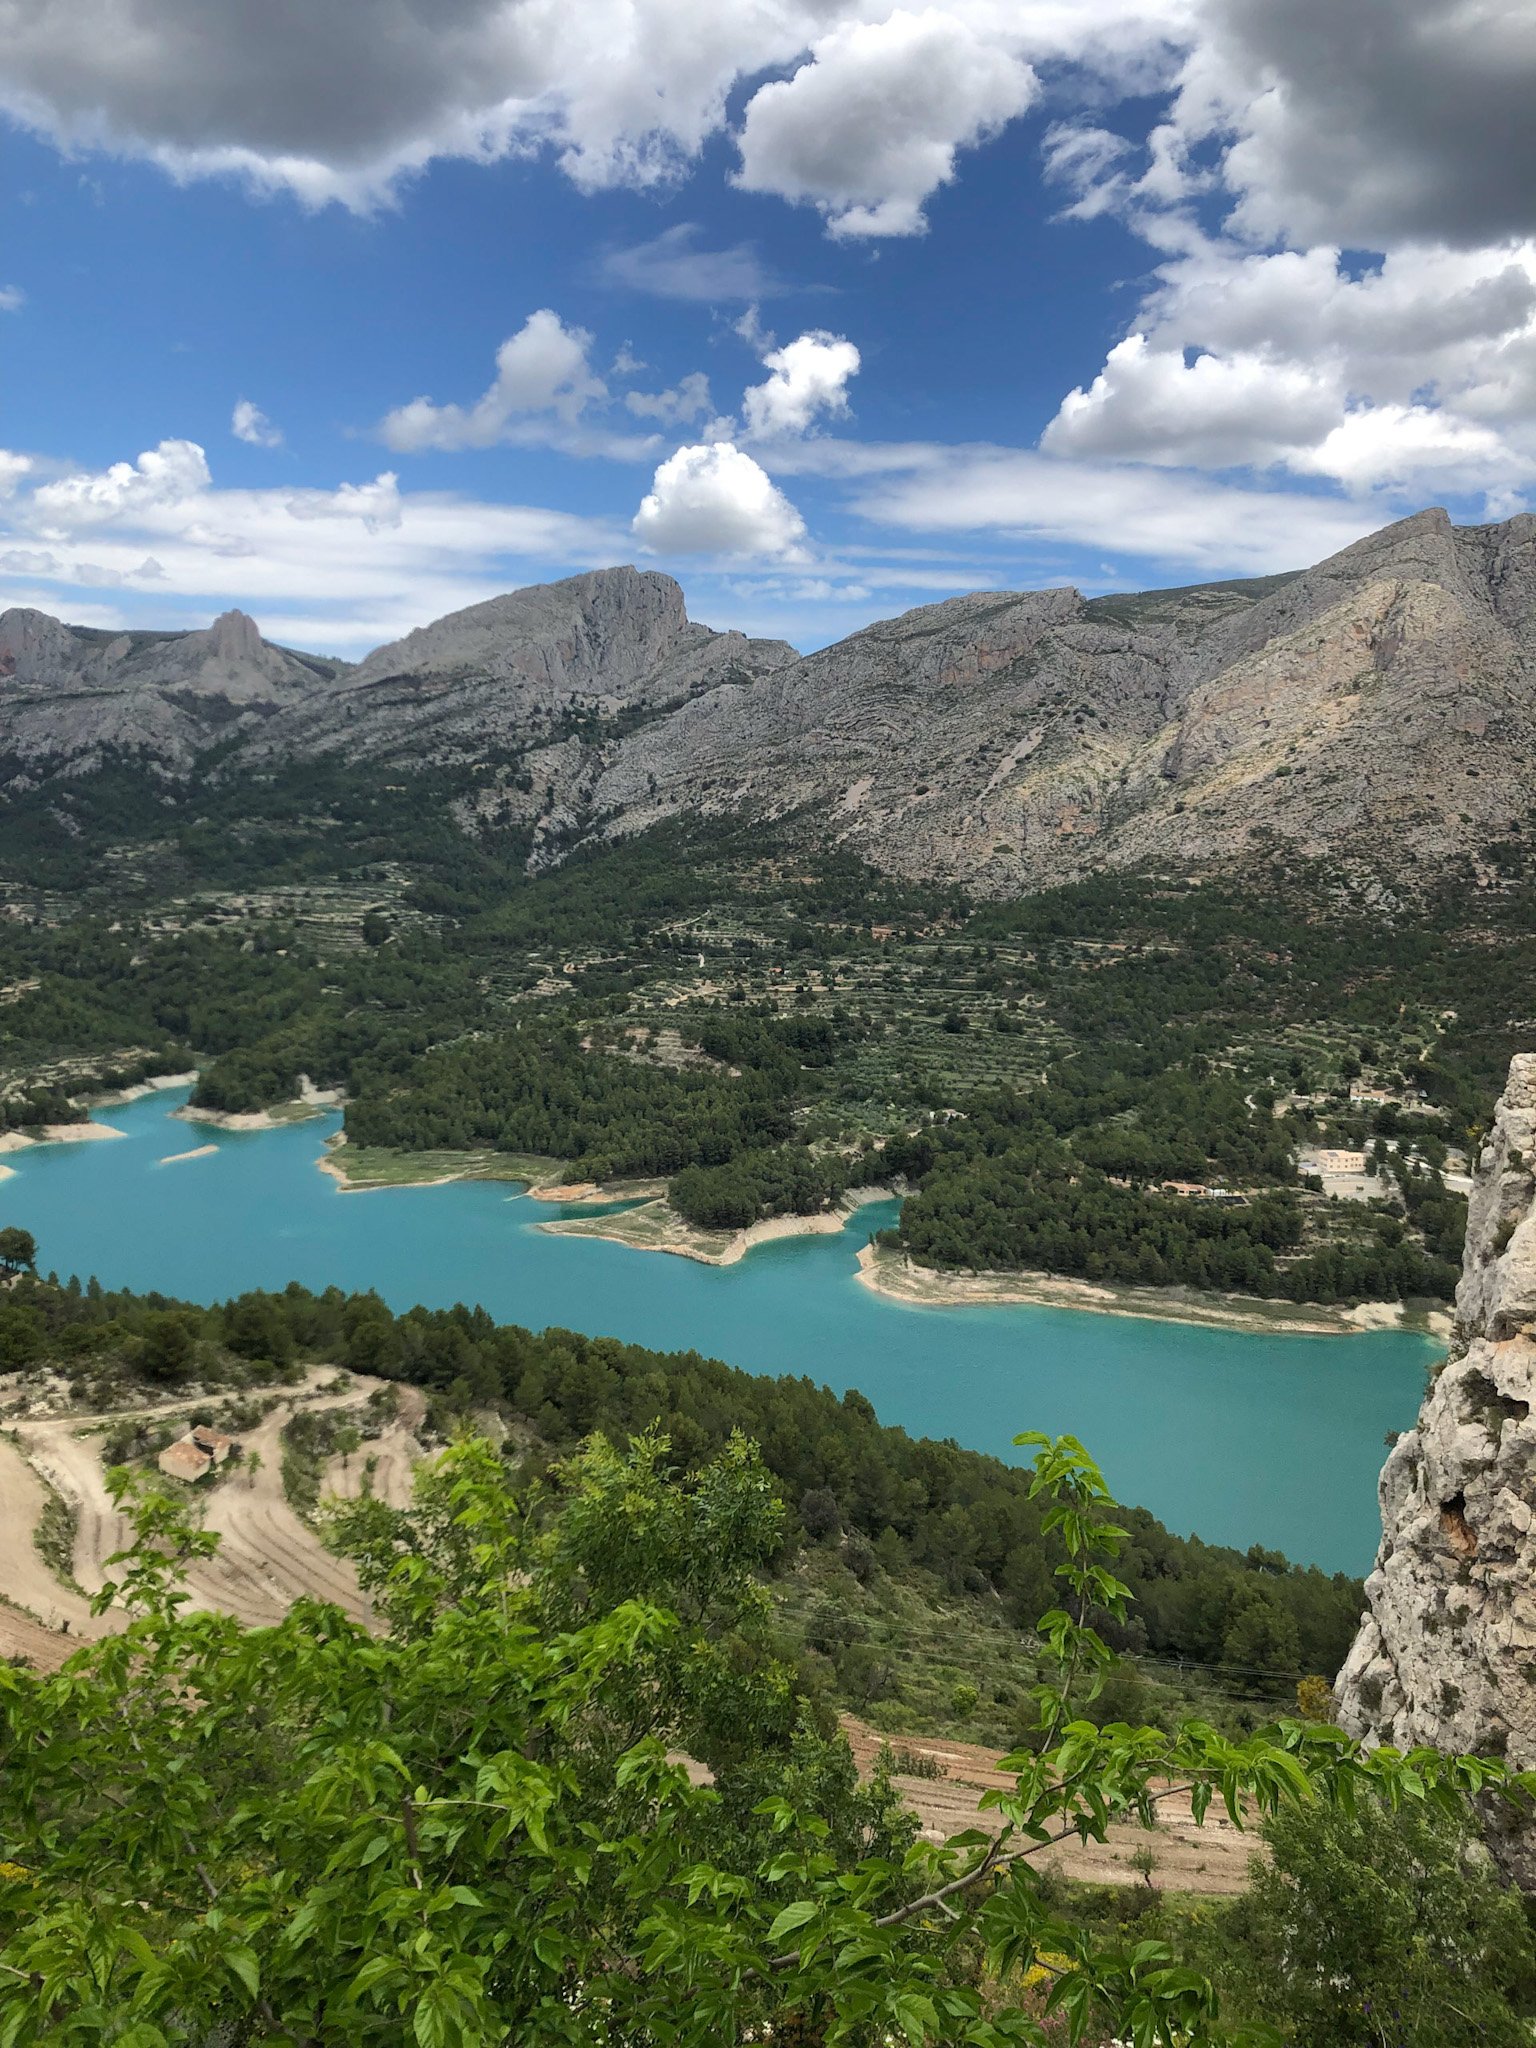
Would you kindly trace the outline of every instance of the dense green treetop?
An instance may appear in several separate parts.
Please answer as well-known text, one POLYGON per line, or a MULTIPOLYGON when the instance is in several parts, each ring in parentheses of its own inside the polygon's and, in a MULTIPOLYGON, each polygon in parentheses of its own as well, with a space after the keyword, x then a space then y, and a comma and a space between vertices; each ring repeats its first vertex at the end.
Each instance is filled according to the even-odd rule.
POLYGON ((1288 1722, 1235 1743, 1196 1721, 1170 1732, 1079 1717, 1112 1653, 1083 1617, 1129 1600, 1113 1569, 1124 1542, 1097 1471, 1074 1440, 1034 1438, 1033 1490, 1063 1549, 1061 1600, 1038 1624, 1047 1655, 1029 1743, 1004 1760, 1013 1788, 982 1797, 991 1821, 939 1845, 915 1835, 881 1783, 858 1790, 837 1739, 817 1733, 765 1636, 756 1572, 777 1544, 781 1511, 756 1452, 738 1436, 717 1460, 684 1476, 669 1467, 666 1439, 650 1436, 620 1454, 600 1438, 535 1489, 517 1488, 489 1443, 466 1439, 421 1480, 412 1512, 366 1500, 336 1512, 336 1542, 357 1561, 379 1632, 311 1602, 267 1630, 184 1609, 177 1567, 214 1546, 179 1501, 115 1474, 140 1534, 108 1589, 136 1619, 47 1678, 0 1669, 0 2040, 8 2047, 205 2048, 209 2041, 484 2048, 528 2041, 691 2048, 756 2038, 840 2044, 1045 2042, 1057 2014, 1075 2039, 1116 2033, 1146 2048, 1277 2041, 1161 1941, 1107 1942, 1058 1912, 1037 1866, 1041 1850, 1071 1834, 1099 1840, 1117 1819, 1150 1828, 1172 1786, 1239 1819, 1321 1804, 1352 1814, 1376 1801, 1462 1814, 1471 1795, 1513 1786, 1501 1764, 1356 1749, 1332 1728, 1288 1722), (695 1785, 678 1752, 707 1764, 713 1782, 695 1785))

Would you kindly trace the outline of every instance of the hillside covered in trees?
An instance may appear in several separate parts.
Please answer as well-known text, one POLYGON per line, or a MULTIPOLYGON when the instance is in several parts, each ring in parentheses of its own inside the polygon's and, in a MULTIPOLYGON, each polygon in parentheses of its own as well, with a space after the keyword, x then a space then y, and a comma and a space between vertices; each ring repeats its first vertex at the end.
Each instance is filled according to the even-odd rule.
POLYGON ((11 914, 0 926, 0 1114, 13 1123, 59 1122, 91 1087, 198 1064, 197 1102, 212 1111, 248 1111, 292 1098, 301 1077, 345 1091, 351 1141, 405 1152, 487 1148, 563 1161, 578 1178, 665 1177, 677 1212, 707 1229, 826 1207, 850 1187, 899 1175, 910 1193, 900 1238, 914 1258, 940 1266, 1037 1267, 1087 1277, 1327 1301, 1448 1295, 1462 1216, 1442 1170, 1480 1124, 1520 1030, 1536 959, 1532 886, 1515 849, 1437 896, 1381 908, 1314 864, 1278 863, 1234 881, 1107 875, 1015 903, 970 903, 954 888, 894 882, 839 850, 789 853, 728 826, 677 823, 531 872, 526 841, 475 811, 478 770, 440 771, 388 785, 333 763, 214 781, 197 799, 154 798, 124 765, 0 818, 11 914), (1331 1203, 1297 1177, 1297 1155, 1316 1144, 1366 1150, 1377 1173, 1371 1202, 1331 1203), (1168 1185, 1212 1182, 1245 1198, 1208 1210, 1168 1185))
MULTIPOLYGON (((1052 1573, 1063 1558, 1021 1467, 881 1424, 870 1402, 855 1391, 838 1397, 809 1377, 763 1378, 689 1352, 671 1354, 555 1328, 536 1334, 467 1307, 393 1315, 375 1295, 314 1294, 298 1286, 209 1308, 23 1276, 0 1304, 0 1371, 35 1370, 48 1361, 66 1372, 86 1407, 110 1405, 125 1376, 173 1389, 209 1372, 235 1385, 305 1361, 325 1362, 428 1388, 439 1430, 489 1408, 503 1413, 547 1455, 564 1452, 597 1430, 617 1440, 659 1428, 684 1464, 710 1458, 741 1430, 757 1443, 787 1517, 777 1566, 788 1569, 801 1546, 834 1536, 854 1571, 919 1572, 939 1588, 1023 1629, 1052 1597, 1052 1573)), ((1260 1547, 1245 1553, 1176 1536, 1143 1510, 1127 1510, 1129 1541, 1120 1569, 1138 1599, 1133 1622, 1103 1621, 1117 1649, 1252 1675, 1273 1674, 1283 1687, 1312 1672, 1331 1676, 1342 1661, 1361 1612, 1360 1581, 1296 1566, 1260 1547)))

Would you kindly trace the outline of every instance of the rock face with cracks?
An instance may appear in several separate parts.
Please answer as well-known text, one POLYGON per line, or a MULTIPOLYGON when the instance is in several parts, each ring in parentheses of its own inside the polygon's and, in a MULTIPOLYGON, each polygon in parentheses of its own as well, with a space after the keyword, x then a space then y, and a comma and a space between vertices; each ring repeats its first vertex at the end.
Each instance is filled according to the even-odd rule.
POLYGON ((533 865, 676 818, 716 818, 794 848, 840 847, 890 874, 1003 898, 1115 868, 1230 874, 1283 861, 1322 862, 1375 895, 1440 887, 1449 874, 1493 882, 1530 834, 1536 765, 1536 515, 1468 529, 1428 509, 1295 574, 1092 598, 1070 589, 970 593, 884 620, 812 654, 690 621, 679 585, 657 571, 610 567, 493 598, 424 627, 350 665, 276 649, 239 613, 198 634, 129 634, 63 626, 38 611, 0 614, 0 792, 130 753, 169 777, 275 770, 327 756, 365 767, 472 769, 455 809, 463 826, 526 831, 533 865))
MULTIPOLYGON (((1536 1766, 1536 1369, 1536 1054, 1517 1055, 1477 1164, 1452 1349, 1426 1396, 1417 1424, 1394 1446, 1380 1477, 1383 1541, 1366 1588, 1368 1610, 1338 1685, 1340 1720, 1349 1733, 1406 1747, 1418 1744, 1503 1757, 1516 1769, 1536 1766)), ((1491 1842, 1502 1865, 1525 1889, 1536 1889, 1536 1826, 1494 1811, 1491 1842)))

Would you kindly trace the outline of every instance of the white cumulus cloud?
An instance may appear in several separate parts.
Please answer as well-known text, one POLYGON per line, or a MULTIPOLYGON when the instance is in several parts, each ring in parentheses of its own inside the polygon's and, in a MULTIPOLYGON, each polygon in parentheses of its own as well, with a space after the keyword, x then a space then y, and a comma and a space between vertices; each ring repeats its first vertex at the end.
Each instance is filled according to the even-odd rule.
POLYGON ((253 402, 241 397, 234 407, 231 419, 231 433, 238 439, 251 445, 267 448, 276 448, 282 444, 283 434, 253 402))
POLYGON ((931 6, 920 13, 897 10, 881 21, 842 23, 813 43, 810 59, 789 78, 762 85, 749 103, 740 137, 741 167, 736 181, 745 188, 812 203, 824 211, 832 234, 850 237, 904 236, 924 231, 924 203, 955 176, 956 152, 990 136, 1030 105, 1038 88, 1030 63, 996 35, 981 33, 958 11, 931 6))
MULTIPOLYGON (((0 69, 0 109, 72 154, 93 148, 152 160, 177 178, 237 176, 258 193, 286 190, 310 206, 336 202, 363 210, 391 201, 403 182, 440 157, 483 163, 548 149, 579 188, 673 182, 730 123, 733 90, 779 72, 792 75, 756 89, 746 124, 744 171, 750 183, 822 206, 839 233, 912 233, 930 193, 954 175, 956 153, 991 133, 1030 103, 1033 62, 1083 61, 1096 79, 1145 90, 1168 74, 1170 34, 1183 35, 1197 0, 937 0, 923 8, 892 8, 888 0, 454 0, 432 8, 416 0, 311 0, 284 13, 280 35, 261 5, 193 6, 174 0, 6 0, 0 69)), ((693 297, 686 267, 674 274, 693 297)))
POLYGON ((693 372, 682 378, 677 386, 657 393, 630 392, 626 394, 624 402, 627 409, 637 417, 654 419, 666 423, 682 423, 712 414, 713 406, 707 376, 701 372, 693 372))
POLYGON ((657 468, 651 492, 644 497, 633 521, 633 533, 648 549, 665 554, 695 554, 802 559, 806 525, 795 507, 751 456, 728 441, 682 447, 657 468))
POLYGON ((127 512, 141 513, 157 506, 182 502, 208 486, 210 478, 204 450, 197 443, 180 439, 165 439, 154 449, 142 452, 135 463, 119 462, 102 471, 77 473, 42 485, 33 493, 32 505, 52 527, 64 530, 114 521, 127 512))
POLYGON ((1433 489, 1436 481, 1453 488, 1476 489, 1522 466, 1493 430, 1460 419, 1441 408, 1390 404, 1352 409, 1314 448, 1296 452, 1290 462, 1298 472, 1325 475, 1356 491, 1394 485, 1433 489))
POLYGON ((1156 271, 1156 283, 1138 310, 1138 329, 1111 350, 1098 377, 1067 395, 1042 440, 1052 454, 1196 466, 1282 466, 1301 476, 1327 476, 1351 491, 1391 487, 1405 494, 1506 489, 1522 475, 1536 477, 1536 241, 1477 251, 1406 246, 1365 269, 1347 265, 1337 247, 1255 252, 1230 238, 1195 234, 1156 271))
POLYGON ((743 403, 747 432, 754 437, 804 433, 821 414, 838 415, 848 410, 847 385, 860 368, 860 353, 856 346, 845 338, 820 330, 808 332, 763 358, 770 378, 745 392, 743 403))
POLYGON ((1103 370, 1087 390, 1076 389, 1064 399, 1041 444, 1053 454, 1131 459, 1161 464, 1221 467, 1271 463, 1294 449, 1318 443, 1335 423, 1342 408, 1327 382, 1298 364, 1276 364, 1248 352, 1225 357, 1204 353, 1187 363, 1182 348, 1151 348, 1145 335, 1137 332, 1111 350, 1103 370))
POLYGON ((607 398, 607 388, 588 361, 593 336, 579 327, 568 328, 554 311, 542 308, 530 315, 521 329, 502 344, 496 355, 496 378, 476 403, 467 408, 419 397, 386 415, 378 431, 387 445, 401 452, 488 447, 505 438, 517 417, 544 414, 571 426, 591 402, 607 398))
POLYGON ((1536 39, 1527 0, 1238 0, 1203 0, 1173 122, 1190 141, 1225 143, 1223 177, 1238 200, 1238 224, 1255 238, 1382 249, 1410 241, 1476 248, 1536 230, 1536 39))

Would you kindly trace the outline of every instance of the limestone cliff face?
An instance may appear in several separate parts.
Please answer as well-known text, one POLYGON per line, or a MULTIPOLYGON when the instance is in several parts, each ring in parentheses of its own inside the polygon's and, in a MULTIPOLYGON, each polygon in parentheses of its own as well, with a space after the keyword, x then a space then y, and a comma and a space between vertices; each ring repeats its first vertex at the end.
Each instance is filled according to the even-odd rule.
MULTIPOLYGON (((313 695, 264 729, 253 751, 293 757, 342 748, 353 758, 438 762, 515 752, 556 735, 573 714, 602 721, 623 713, 653 716, 727 680, 742 685, 798 657, 789 644, 713 630, 688 618, 682 590, 671 577, 626 566, 601 570, 505 594, 438 620, 371 653, 331 691, 313 695)), ((564 750, 575 763, 569 798, 585 802, 584 752, 564 750)), ((541 789, 552 764, 540 761, 541 789)))
MULTIPOLYGON (((1380 1476, 1383 1540, 1367 1589, 1368 1611, 1339 1682, 1340 1719, 1348 1732, 1405 1747, 1420 1743, 1505 1757, 1518 1768, 1536 1767, 1536 1359, 1536 1055, 1517 1055, 1477 1167, 1451 1353, 1426 1396, 1417 1425, 1397 1442, 1380 1476)), ((1528 1889, 1536 1888, 1536 1827, 1515 1830, 1497 1814, 1495 1847, 1506 1868, 1528 1889)))
POLYGON ((0 613, 0 753, 22 764, 65 763, 82 773, 116 752, 150 758, 174 770, 184 770, 209 746, 246 734, 288 706, 327 688, 337 663, 294 655, 263 640, 253 619, 239 611, 226 612, 204 630, 181 633, 108 632, 67 626, 39 611, 17 608, 0 613))

